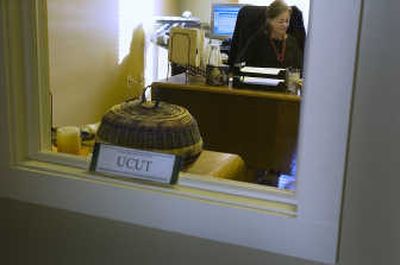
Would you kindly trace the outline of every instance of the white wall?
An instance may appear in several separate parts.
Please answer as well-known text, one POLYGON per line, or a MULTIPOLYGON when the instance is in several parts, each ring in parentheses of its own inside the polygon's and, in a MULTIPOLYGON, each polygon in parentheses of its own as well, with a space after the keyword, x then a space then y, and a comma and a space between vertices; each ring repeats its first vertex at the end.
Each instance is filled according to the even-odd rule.
POLYGON ((343 222, 341 250, 340 259, 342 264, 352 264, 375 265, 380 264, 391 265, 400 264, 400 209, 399 205, 400 197, 399 189, 400 183, 399 167, 400 163, 400 115, 400 91, 399 80, 400 58, 398 51, 400 44, 400 31, 397 24, 400 5, 398 0, 377 1, 373 0, 365 0, 364 5, 364 13, 362 22, 361 41, 356 82, 349 151, 349 157, 346 180, 345 199, 342 222, 343 222))
POLYGON ((232 245, 219 243, 208 240, 122 223, 40 206, 0 198, 0 263, 6 265, 65 265, 69 264, 80 265, 108 265, 112 264, 125 265, 206 265, 266 265, 282 264, 293 265, 318 265, 316 263, 232 245))

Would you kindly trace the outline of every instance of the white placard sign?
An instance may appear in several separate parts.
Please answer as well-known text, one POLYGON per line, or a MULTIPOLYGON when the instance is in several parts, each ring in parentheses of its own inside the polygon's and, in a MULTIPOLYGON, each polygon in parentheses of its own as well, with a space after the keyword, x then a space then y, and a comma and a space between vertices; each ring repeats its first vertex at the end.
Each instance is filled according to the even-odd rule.
POLYGON ((153 181, 161 183, 173 184, 176 183, 179 171, 180 161, 179 157, 171 154, 160 153, 140 150, 118 146, 97 143, 94 150, 90 167, 90 171, 111 175, 153 181))

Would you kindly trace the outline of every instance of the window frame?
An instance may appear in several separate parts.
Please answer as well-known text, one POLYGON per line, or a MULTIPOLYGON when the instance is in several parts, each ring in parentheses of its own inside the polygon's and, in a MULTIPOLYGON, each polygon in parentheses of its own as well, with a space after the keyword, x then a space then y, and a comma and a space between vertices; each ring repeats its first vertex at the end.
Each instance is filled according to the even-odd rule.
POLYGON ((362 0, 340 0, 330 5, 322 1, 311 1, 310 22, 307 40, 305 70, 305 96, 302 106, 299 140, 298 185, 295 194, 260 188, 258 195, 254 195, 254 187, 249 187, 248 193, 237 196, 235 186, 223 181, 212 184, 231 188, 230 194, 210 187, 210 182, 205 182, 195 176, 185 176, 186 185, 167 187, 124 181, 93 175, 87 171, 87 161, 77 159, 71 156, 39 151, 50 147, 50 103, 48 91, 48 60, 46 6, 46 0, 14 1, 10 0, 0 2, 1 25, 0 40, 0 54, 3 59, 0 70, 1 84, 1 117, 7 126, 3 124, 0 132, 1 154, 5 159, 0 164, 0 196, 12 198, 131 223, 249 247, 322 262, 332 263, 336 262, 343 183, 346 162, 348 133, 350 120, 352 91, 356 60, 362 0), (347 40, 339 43, 335 38, 347 40))

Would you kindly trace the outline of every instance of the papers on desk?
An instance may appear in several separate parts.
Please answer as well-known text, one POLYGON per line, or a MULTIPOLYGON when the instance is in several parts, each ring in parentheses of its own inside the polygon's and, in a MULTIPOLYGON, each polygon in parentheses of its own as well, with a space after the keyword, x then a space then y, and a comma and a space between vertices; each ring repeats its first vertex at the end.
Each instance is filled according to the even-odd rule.
POLYGON ((280 72, 286 70, 283 68, 276 68, 258 67, 244 67, 239 70, 243 73, 253 74, 272 75, 278 75, 280 72))
POLYGON ((273 79, 269 78, 253 77, 249 77, 245 76, 242 81, 243 83, 253 85, 271 86, 272 87, 277 86, 285 80, 281 79, 273 79))

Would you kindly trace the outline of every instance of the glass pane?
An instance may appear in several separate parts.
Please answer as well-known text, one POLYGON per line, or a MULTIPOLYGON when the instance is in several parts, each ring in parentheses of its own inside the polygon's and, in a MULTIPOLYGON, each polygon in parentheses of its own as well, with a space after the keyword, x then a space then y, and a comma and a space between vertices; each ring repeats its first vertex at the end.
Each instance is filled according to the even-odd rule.
MULTIPOLYGON (((284 189, 294 189, 296 177, 296 148, 301 96, 301 73, 305 32, 302 40, 299 44, 293 26, 306 30, 309 1, 288 1, 288 5, 297 5, 302 16, 301 24, 289 23, 296 14, 293 9, 288 17, 284 17, 286 13, 279 13, 265 25, 265 18, 257 22, 255 31, 248 33, 251 40, 267 40, 262 42, 247 43, 234 53, 235 31, 238 26, 236 19, 242 4, 249 1, 232 1, 224 5, 211 4, 207 1, 190 1, 156 0, 146 1, 138 5, 132 0, 83 0, 77 1, 47 0, 50 65, 50 87, 52 95, 52 105, 53 151, 90 157, 101 119, 113 106, 141 97, 147 85, 154 84, 152 90, 146 96, 185 107, 197 121, 203 141, 203 151, 195 162, 182 170, 195 174, 202 174, 239 181, 274 186, 284 189), (262 61, 263 56, 257 56, 258 49, 248 47, 268 46, 272 54, 265 57, 281 63, 270 65, 262 61), (247 68, 240 68, 240 73, 235 72, 231 60, 235 53, 236 62, 245 61, 247 68), (216 70, 223 83, 212 83, 211 70, 216 70), (290 76, 296 79, 291 91, 286 88, 291 80, 290 76), (290 75, 288 70, 291 66, 301 70, 290 75), (194 37, 184 38, 179 41, 179 35, 184 33, 194 37), (271 89, 271 83, 264 82, 277 83, 277 89, 271 89), (224 29, 223 34, 218 35, 217 29, 224 29), (275 35, 283 27, 283 35, 275 35), (229 72, 227 66, 217 64, 230 64, 229 72), (289 61, 299 63, 293 66, 289 61)), ((258 14, 266 15, 265 10, 258 9, 258 14)))

